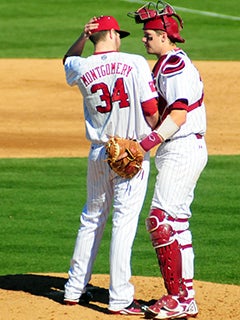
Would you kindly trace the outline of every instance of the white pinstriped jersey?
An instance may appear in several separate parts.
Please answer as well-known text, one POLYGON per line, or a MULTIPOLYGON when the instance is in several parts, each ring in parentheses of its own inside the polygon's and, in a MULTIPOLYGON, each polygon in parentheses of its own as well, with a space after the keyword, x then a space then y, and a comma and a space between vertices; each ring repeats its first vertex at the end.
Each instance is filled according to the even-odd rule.
POLYGON ((84 99, 84 107, 86 130, 86 136, 92 143, 105 143, 109 138, 109 136, 117 136, 127 138, 131 138, 140 140, 152 131, 145 121, 142 110, 141 103, 157 96, 149 66, 147 62, 142 56, 114 51, 111 52, 95 54, 86 58, 80 57, 68 57, 65 62, 65 68, 66 78, 69 85, 78 85, 84 99))
POLYGON ((198 71, 184 51, 181 49, 176 49, 169 52, 157 62, 153 70, 155 80, 155 84, 166 105, 160 111, 164 119, 170 112, 170 107, 176 100, 183 99, 188 100, 187 119, 186 123, 182 125, 180 129, 172 138, 186 136, 193 133, 199 133, 204 135, 206 131, 206 114, 204 102, 202 101, 203 93, 203 84, 198 71))

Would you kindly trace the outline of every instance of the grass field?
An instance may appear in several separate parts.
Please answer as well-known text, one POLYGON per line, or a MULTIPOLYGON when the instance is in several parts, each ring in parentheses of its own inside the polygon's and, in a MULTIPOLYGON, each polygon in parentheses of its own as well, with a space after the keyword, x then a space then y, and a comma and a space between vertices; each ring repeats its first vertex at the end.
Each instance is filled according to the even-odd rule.
MULTIPOLYGON (((0 223, 1 227, 0 240, 1 245, 0 258, 1 263, 0 274, 8 274, 32 272, 67 272, 79 223, 79 215, 84 204, 86 193, 86 158, 60 158, 58 159, 0 159, 1 182, 0 189, 1 202, 0 207, 0 223)), ((240 166, 240 156, 210 156, 209 162, 199 181, 196 191, 196 199, 192 208, 194 213, 190 223, 194 237, 194 244, 196 256, 196 278, 203 280, 239 284, 239 248, 237 244, 237 238, 239 227, 239 200, 240 188, 239 183, 240 175, 236 168, 240 166)), ((159 274, 154 252, 145 229, 145 221, 150 205, 156 171, 152 160, 152 168, 147 196, 141 216, 133 253, 133 274, 149 276, 154 276, 159 274)), ((110 217, 104 236, 94 269, 94 273, 108 273, 109 269, 108 261, 109 241, 111 233, 111 219, 110 217)))
MULTIPOLYGON (((0 214, 1 231, 0 236, 0 274, 8 274, 34 272, 66 272, 69 265, 79 221, 79 214, 85 201, 86 185, 85 179, 86 171, 86 158, 61 159, 0 159, 0 166, 0 214)), ((126 16, 127 12, 133 11, 142 5, 144 1, 98 1, 62 0, 12 1, 1 0, 0 39, 1 46, 0 58, 60 58, 79 35, 88 19, 94 15, 108 14, 113 15, 118 19, 122 28, 131 31, 131 36, 122 41, 122 50, 141 54, 148 58, 141 43, 142 28, 126 16)), ((192 206, 194 214, 190 224, 193 232, 196 257, 196 279, 225 283, 239 284, 239 193, 239 174, 240 156, 210 156, 208 165, 200 179, 196 192, 196 199, 192 206)), ((224 1, 212 1, 172 0, 171 4, 178 7, 185 24, 182 35, 188 40, 182 47, 188 52, 193 60, 240 60, 240 46, 236 44, 239 36, 239 18, 240 0, 224 1)), ((144 221, 149 209, 156 171, 153 165, 152 169, 149 190, 143 210, 133 252, 133 274, 151 276, 159 275, 156 259, 144 225, 144 221)), ((108 264, 108 251, 111 225, 109 220, 94 270, 95 273, 107 273, 109 269, 108 264)), ((87 45, 84 55, 88 55, 92 49, 87 45)))
MULTIPOLYGON (((120 26, 124 29, 131 31, 131 36, 122 41, 122 50, 147 56, 141 42, 142 26, 135 24, 134 20, 128 17, 126 13, 134 11, 147 2, 131 0, 127 1, 106 0, 108 1, 90 0, 86 1, 74 0, 65 1, 61 0, 45 0, 41 1, 21 0, 1 0, 0 7, 1 12, 0 27, 1 31, 0 36, 1 49, 0 58, 8 57, 27 58, 57 58, 62 57, 68 48, 79 35, 85 23, 94 15, 113 15, 119 20, 120 26)), ((184 22, 184 27, 182 34, 186 41, 182 46, 191 56, 192 60, 239 60, 240 54, 240 47, 235 43, 239 36, 239 22, 240 2, 236 0, 228 2, 222 0, 218 1, 210 1, 174 0, 170 3, 178 8, 184 22)), ((87 45, 84 54, 92 53, 92 47, 87 45)))

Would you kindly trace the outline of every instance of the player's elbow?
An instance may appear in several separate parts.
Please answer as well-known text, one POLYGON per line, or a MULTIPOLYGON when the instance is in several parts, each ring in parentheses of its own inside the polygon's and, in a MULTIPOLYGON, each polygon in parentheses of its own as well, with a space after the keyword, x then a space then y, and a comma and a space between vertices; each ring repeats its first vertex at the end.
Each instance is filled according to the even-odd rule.
POLYGON ((186 123, 187 119, 187 111, 185 110, 172 110, 170 114, 172 119, 176 124, 179 128, 180 127, 184 124, 186 123))

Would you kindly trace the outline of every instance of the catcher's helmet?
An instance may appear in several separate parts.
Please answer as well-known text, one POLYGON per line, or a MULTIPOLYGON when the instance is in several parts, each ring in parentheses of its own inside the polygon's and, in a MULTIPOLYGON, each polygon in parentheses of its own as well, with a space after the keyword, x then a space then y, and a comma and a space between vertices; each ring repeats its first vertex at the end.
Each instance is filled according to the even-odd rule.
POLYGON ((152 2, 150 2, 140 8, 136 11, 128 14, 129 17, 133 17, 137 23, 144 23, 143 30, 151 29, 152 30, 162 30, 166 32, 171 41, 176 42, 186 42, 180 35, 180 28, 183 29, 183 22, 181 18, 169 4, 163 1, 159 0, 156 4, 152 2), (177 18, 178 22, 173 18, 173 17, 177 18), (178 21, 180 25, 179 29, 178 21), (161 9, 160 7, 161 4, 161 9))

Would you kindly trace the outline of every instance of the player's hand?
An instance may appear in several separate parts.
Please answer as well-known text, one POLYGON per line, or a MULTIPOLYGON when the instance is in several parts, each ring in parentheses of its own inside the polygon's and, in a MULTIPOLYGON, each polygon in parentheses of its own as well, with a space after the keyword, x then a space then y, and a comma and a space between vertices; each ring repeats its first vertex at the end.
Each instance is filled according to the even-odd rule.
POLYGON ((91 32, 94 28, 95 29, 98 27, 99 23, 95 22, 98 20, 96 19, 98 18, 94 17, 93 18, 92 17, 86 25, 85 24, 84 30, 84 34, 86 38, 90 38, 88 37, 93 33, 91 32))

